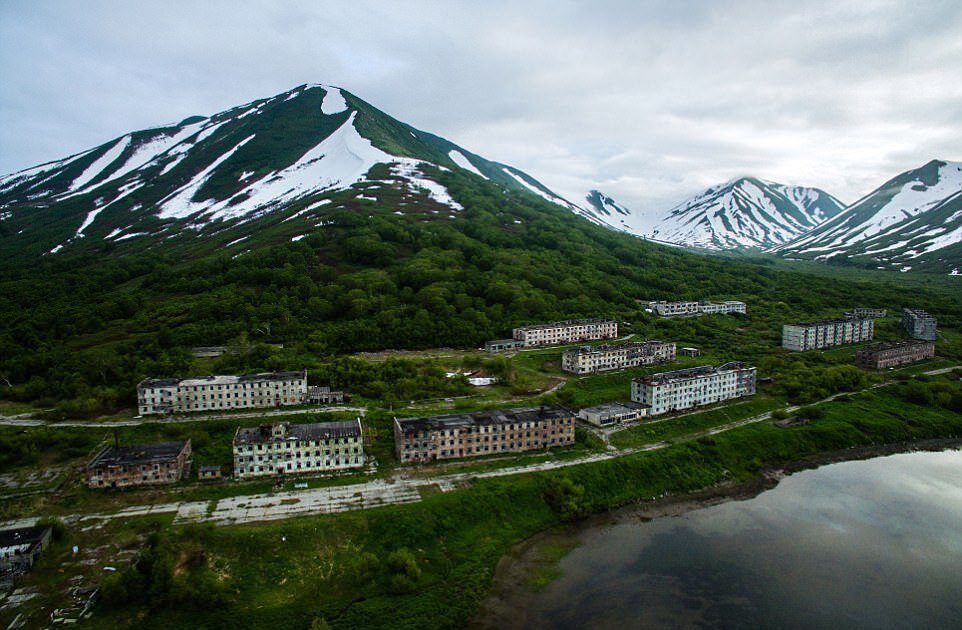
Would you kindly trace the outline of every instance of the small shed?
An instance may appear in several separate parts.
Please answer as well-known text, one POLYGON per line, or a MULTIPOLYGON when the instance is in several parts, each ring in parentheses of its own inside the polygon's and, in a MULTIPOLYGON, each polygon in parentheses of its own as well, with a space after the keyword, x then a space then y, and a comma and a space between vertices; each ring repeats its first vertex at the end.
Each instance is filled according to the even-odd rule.
POLYGON ((220 466, 201 466, 198 471, 198 477, 200 481, 209 480, 217 480, 222 478, 222 471, 220 466))
POLYGON ((680 349, 680 353, 682 356, 693 357, 700 357, 700 349, 693 347, 684 347, 680 349))

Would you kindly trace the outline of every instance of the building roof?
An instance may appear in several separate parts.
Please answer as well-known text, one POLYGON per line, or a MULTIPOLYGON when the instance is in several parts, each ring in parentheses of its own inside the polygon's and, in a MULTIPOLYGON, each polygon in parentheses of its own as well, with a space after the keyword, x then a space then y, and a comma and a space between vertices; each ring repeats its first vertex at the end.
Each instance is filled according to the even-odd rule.
POLYGON ((111 446, 102 451, 88 465, 88 469, 103 466, 142 465, 156 463, 168 463, 176 460, 181 451, 189 444, 190 440, 123 446, 111 446))
POLYGON ((209 472, 219 472, 223 469, 218 465, 208 465, 206 466, 202 466, 198 469, 200 473, 209 472))
POLYGON ((139 384, 137 388, 146 387, 193 386, 206 385, 216 385, 271 381, 285 381, 305 377, 306 371, 291 371, 287 372, 264 373, 240 375, 215 375, 196 377, 190 377, 182 379, 174 378, 146 379, 139 384))
POLYGON ((807 323, 791 324, 786 324, 785 327, 808 327, 824 325, 833 325, 842 323, 871 321, 874 322, 874 318, 866 317, 842 317, 833 319, 819 320, 807 323))
POLYGON ((27 544, 29 545, 41 542, 51 529, 51 525, 37 525, 28 527, 0 530, 0 548, 12 547, 27 544))
POLYGON ((551 323, 523 326, 515 328, 518 330, 533 330, 572 326, 590 324, 615 323, 615 320, 603 318, 593 318, 589 319, 565 320, 551 323))
POLYGON ((589 413, 606 414, 610 415, 615 414, 619 414, 632 411, 639 411, 650 406, 628 400, 628 402, 608 403, 582 409, 579 413, 589 413))
POLYGON ((857 349, 857 352, 877 352, 894 349, 916 346, 928 345, 932 345, 936 342, 929 340, 916 340, 901 340, 893 342, 882 342, 863 347, 857 349))
POLYGON ((720 373, 729 372, 742 369, 753 370, 753 367, 747 367, 743 362, 731 362, 716 366, 707 365, 667 372, 657 373, 644 376, 633 379, 633 381, 650 385, 663 385, 672 382, 688 380, 720 373))
POLYGON ((657 345, 667 345, 673 342, 665 342, 658 340, 648 340, 640 342, 631 341, 621 344, 609 344, 593 346, 588 345, 567 349, 564 354, 573 353, 579 355, 613 351, 623 349, 645 349, 657 345))
POLYGON ((234 445, 266 443, 289 440, 294 441, 317 440, 348 437, 361 437, 361 426, 360 419, 350 421, 341 421, 320 423, 300 424, 280 423, 284 428, 284 434, 280 437, 273 437, 273 430, 276 425, 267 424, 254 427, 239 427, 233 441, 234 445))
POLYGON ((477 426, 484 426, 528 422, 571 417, 573 414, 565 408, 558 406, 537 407, 482 411, 471 413, 465 413, 409 418, 395 418, 396 423, 402 432, 408 433, 429 430, 439 430, 477 426))

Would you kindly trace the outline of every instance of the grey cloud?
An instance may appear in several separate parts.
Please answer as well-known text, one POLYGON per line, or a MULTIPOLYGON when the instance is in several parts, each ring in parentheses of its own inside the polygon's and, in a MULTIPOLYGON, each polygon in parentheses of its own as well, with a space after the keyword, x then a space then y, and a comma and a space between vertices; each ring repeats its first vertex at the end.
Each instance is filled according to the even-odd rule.
POLYGON ((11 0, 0 4, 0 61, 7 70, 0 89, 0 172, 9 172, 94 146, 131 130, 217 111, 311 81, 338 84, 400 119, 443 136, 489 158, 513 164, 572 198, 598 187, 638 211, 661 211, 710 185, 740 174, 821 187, 850 202, 899 172, 936 157, 958 160, 962 65, 962 4, 953 1, 843 3, 809 0, 790 4, 765 2, 532 2, 521 7, 509 2, 248 2, 34 2, 11 0))

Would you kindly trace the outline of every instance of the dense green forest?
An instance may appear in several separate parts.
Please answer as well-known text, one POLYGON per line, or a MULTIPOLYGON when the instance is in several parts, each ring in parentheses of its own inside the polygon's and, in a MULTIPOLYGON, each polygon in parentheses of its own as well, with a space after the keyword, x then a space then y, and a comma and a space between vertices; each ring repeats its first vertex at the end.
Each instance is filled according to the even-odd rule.
POLYGON ((262 247, 241 255, 218 253, 190 256, 153 246, 121 255, 104 248, 77 255, 10 262, 0 268, 0 398, 58 407, 74 415, 116 410, 134 403, 136 382, 147 376, 188 375, 193 364, 190 347, 231 343, 254 347, 247 355, 224 357, 211 368, 218 371, 312 368, 330 382, 364 390, 374 398, 449 395, 453 386, 440 373, 409 365, 363 369, 335 357, 344 353, 391 348, 477 347, 488 339, 507 335, 513 326, 567 318, 604 316, 630 323, 622 328, 651 337, 683 334, 692 341, 726 348, 732 358, 759 356, 778 347, 781 323, 838 315, 850 307, 918 305, 938 315, 941 329, 958 329, 962 298, 946 284, 917 282, 894 274, 882 276, 851 272, 835 278, 798 273, 758 261, 743 261, 699 255, 657 245, 598 227, 532 195, 504 192, 463 174, 438 174, 465 208, 453 219, 424 218, 424 214, 395 215, 392 203, 372 204, 366 214, 353 207, 330 210, 323 228, 298 241, 262 247), (733 318, 719 328, 717 317, 671 324, 651 318, 638 300, 736 298, 749 303, 748 320, 733 318), (398 384, 401 374, 420 371, 421 381, 398 384), (284 352, 269 352, 266 343, 284 343, 284 352))

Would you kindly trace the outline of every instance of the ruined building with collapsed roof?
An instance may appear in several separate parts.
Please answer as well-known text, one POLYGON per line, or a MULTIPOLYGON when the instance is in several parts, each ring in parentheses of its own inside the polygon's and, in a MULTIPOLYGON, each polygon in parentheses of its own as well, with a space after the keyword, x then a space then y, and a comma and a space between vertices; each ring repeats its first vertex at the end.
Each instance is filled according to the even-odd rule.
POLYGON ((419 462, 541 449, 573 444, 575 439, 575 415, 560 406, 539 407, 495 410, 424 417, 394 419, 395 444, 398 460, 403 463, 419 462))
POLYGON ((292 424, 285 422, 238 428, 233 439, 234 477, 240 479, 287 474, 303 474, 333 472, 363 467, 366 463, 360 418, 352 421, 346 421, 304 424, 292 424))
POLYGON ((117 445, 105 447, 86 465, 87 485, 91 488, 116 488, 133 486, 171 484, 189 476, 192 459, 191 440, 182 441, 124 446, 117 445))

